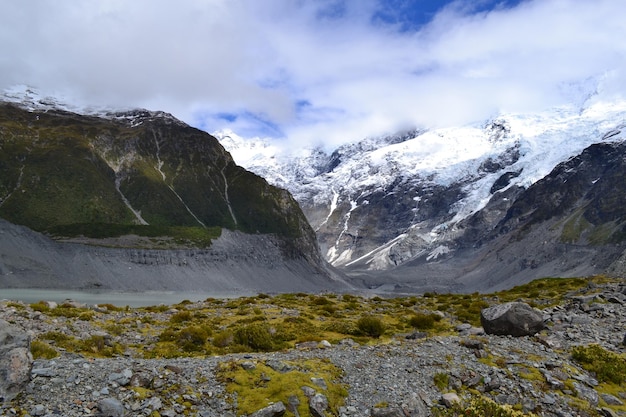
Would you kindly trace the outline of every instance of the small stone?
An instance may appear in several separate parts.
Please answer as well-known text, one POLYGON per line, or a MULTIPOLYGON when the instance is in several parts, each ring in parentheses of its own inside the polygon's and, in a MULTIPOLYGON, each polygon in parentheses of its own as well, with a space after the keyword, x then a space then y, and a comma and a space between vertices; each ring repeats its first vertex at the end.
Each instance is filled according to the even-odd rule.
POLYGON ((290 371, 293 370, 293 367, 284 362, 277 360, 270 359, 265 362, 266 365, 276 371, 281 373, 285 373, 290 371))
POLYGON ((339 345, 344 346, 354 347, 358 347, 359 345, 359 343, 350 338, 346 338, 339 341, 339 345))
POLYGON ((594 407, 598 405, 599 401, 599 397, 597 392, 593 389, 588 387, 587 386, 577 382, 574 382, 574 386, 577 391, 578 397, 579 397, 587 401, 590 405, 594 407))
POLYGON ((419 393, 412 393, 406 401, 404 408, 404 415, 408 415, 412 417, 427 417, 431 415, 429 408, 424 400, 425 396, 419 393))
POLYGON ((125 410, 123 404, 118 400, 114 398, 108 397, 102 399, 97 402, 97 407, 102 417, 123 417, 125 410))
POLYGON ((464 381, 463 380, 464 385, 471 388, 476 386, 476 385, 480 384, 482 380, 482 376, 481 375, 477 375, 475 376, 470 378, 464 381))
POLYGON ((281 402, 277 402, 255 412, 250 415, 250 417, 279 417, 284 415, 286 411, 285 405, 281 402))
POLYGON ((473 336, 480 336, 485 335, 485 330, 481 327, 471 327, 467 332, 468 335, 473 336))
POLYGON ((131 376, 129 384, 133 387, 137 387, 148 388, 151 386, 152 382, 152 375, 150 375, 144 372, 140 373, 135 373, 131 376))
POLYGON ((456 403, 460 403, 460 399, 456 393, 446 393, 441 396, 440 403, 449 408, 453 406, 456 403))
POLYGON ((53 368, 33 368, 31 371, 31 376, 34 377, 38 377, 36 376, 43 377, 53 377, 55 374, 53 368))
POLYGON ((299 343, 295 345, 296 348, 302 350, 307 350, 314 349, 318 347, 318 342, 314 341, 308 341, 300 343, 299 343))
POLYGON ((43 406, 44 405, 38 404, 31 409, 30 414, 35 417, 42 416, 46 413, 45 407, 43 406))
POLYGON ((604 417, 619 417, 619 415, 614 411, 609 408, 605 407, 602 407, 602 408, 598 410, 604 417))
POLYGON ((543 373, 546 380, 551 389, 557 390, 561 390, 565 388, 565 384, 561 381, 553 377, 548 371, 544 371, 543 373))
POLYGON ((325 413, 329 406, 328 400, 326 396, 322 394, 316 394, 310 398, 309 403, 309 410, 313 417, 325 417, 327 413, 325 413))
POLYGON ((160 398, 158 397, 151 397, 151 398, 147 400, 142 404, 142 408, 147 408, 154 411, 155 410, 160 410, 162 407, 162 402, 160 398))
POLYGON ((474 339, 466 339, 461 342, 461 345, 470 349, 472 349, 479 350, 484 349, 484 344, 480 340, 474 339))
POLYGON ((129 369, 125 369, 124 371, 120 372, 113 373, 109 375, 108 380, 109 382, 114 383, 121 386, 125 386, 129 384, 132 376, 133 374, 131 370, 129 369))
POLYGON ((485 383, 484 388, 485 386, 485 391, 488 392, 495 390, 501 387, 502 383, 500 379, 497 377, 493 378, 485 378, 485 383))
POLYGON ((309 398, 313 397, 315 394, 316 393, 314 389, 308 386, 302 386, 301 389, 306 397, 309 398))
POLYGON ((182 374, 183 372, 182 368, 179 367, 174 365, 169 365, 169 364, 165 366, 165 369, 170 371, 176 374, 182 374))
POLYGON ((310 378, 312 383, 321 388, 325 390, 328 388, 326 383, 324 379, 323 378, 319 378, 314 377, 310 378))
POLYGON ((245 370, 252 370, 256 368, 256 365, 251 361, 245 361, 241 363, 241 367, 245 370))
POLYGON ((300 404, 300 401, 296 395, 292 395, 288 397, 288 401, 287 408, 290 412, 297 416, 298 416, 298 413, 297 408, 300 404))
POLYGON ((332 347, 332 344, 326 340, 322 340, 319 344, 319 347, 322 348, 328 348, 332 347))
POLYGON ((425 332, 421 332, 417 331, 416 332, 412 332, 404 337, 408 340, 416 340, 425 338, 429 335, 425 332))
POLYGON ((608 404, 606 405, 613 405, 620 406, 624 404, 620 399, 610 394, 601 394, 602 399, 608 404))
POLYGON ((479 359, 483 358, 487 358, 488 356, 488 355, 487 351, 486 351, 482 349, 478 350, 475 350, 474 353, 475 357, 479 359))

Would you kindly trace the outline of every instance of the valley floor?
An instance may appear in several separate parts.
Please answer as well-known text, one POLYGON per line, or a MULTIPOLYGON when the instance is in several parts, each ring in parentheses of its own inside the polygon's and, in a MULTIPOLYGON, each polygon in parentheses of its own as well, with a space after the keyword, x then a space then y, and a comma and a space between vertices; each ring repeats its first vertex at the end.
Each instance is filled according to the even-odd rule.
MULTIPOLYGON (((60 357, 36 359, 31 373, 32 379, 25 392, 0 410, 0 415, 71 416, 97 415, 103 410, 111 415, 158 416, 241 416, 237 408, 253 390, 293 372, 304 372, 309 380, 309 389, 332 398, 330 391, 337 386, 345 387, 345 401, 330 403, 330 413, 344 417, 360 416, 449 415, 441 404, 443 394, 453 392, 463 399, 479 396, 491 399, 501 406, 510 405, 509 412, 533 413, 543 416, 626 416, 626 385, 605 382, 573 360, 571 354, 573 347, 597 344, 607 351, 623 355, 626 350, 623 343, 626 326, 625 284, 618 282, 597 284, 591 283, 578 291, 565 294, 561 302, 542 309, 549 328, 537 336, 520 338, 486 335, 477 327, 444 313, 444 319, 451 325, 444 331, 396 332, 388 327, 382 338, 352 337, 332 339, 331 343, 316 341, 302 342, 276 352, 251 352, 195 355, 188 352, 191 357, 149 358, 160 335, 141 330, 147 324, 175 322, 186 310, 193 315, 202 310, 203 303, 192 303, 154 310, 126 309, 84 309, 85 317, 55 316, 38 305, 7 301, 0 302, 0 318, 28 331, 36 341, 50 340, 52 333, 63 333, 84 341, 97 335, 127 348, 112 357, 97 357, 86 352, 73 352, 56 344, 60 357), (270 369, 277 371, 250 382, 254 388, 232 385, 238 377, 225 377, 223 371, 247 370, 245 375, 255 375, 253 369, 270 369), (113 317, 125 331, 107 334, 99 323, 113 317), (341 372, 331 377, 321 368, 302 365, 310 362, 336 366, 341 372)), ((301 392, 299 385, 267 396, 257 404, 258 410, 280 399, 286 404, 294 397, 289 390, 301 392)), ((292 317, 292 322, 304 317, 318 324, 333 320, 327 315, 297 314, 295 310, 282 307, 277 312, 292 317)), ((371 312, 384 317, 391 301, 373 302, 371 312)), ((252 307, 270 314, 273 298, 261 298, 252 307)), ((408 311, 425 312, 419 303, 407 305, 408 311)), ((104 347, 94 346, 93 353, 104 347)))

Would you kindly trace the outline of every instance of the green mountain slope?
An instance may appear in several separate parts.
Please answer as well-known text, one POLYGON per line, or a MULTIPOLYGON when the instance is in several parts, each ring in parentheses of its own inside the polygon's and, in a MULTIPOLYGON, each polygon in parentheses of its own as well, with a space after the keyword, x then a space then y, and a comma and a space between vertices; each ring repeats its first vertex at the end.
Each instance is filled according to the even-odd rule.
POLYGON ((0 103, 0 216, 11 222, 54 236, 71 237, 81 235, 93 237, 115 236, 126 233, 198 237, 218 236, 222 227, 247 233, 275 234, 283 240, 285 253, 292 257, 303 256, 317 262, 319 258, 315 235, 295 201, 288 192, 271 186, 263 179, 237 166, 217 140, 207 133, 191 127, 166 114, 144 111, 110 114, 106 117, 87 116, 61 111, 28 111, 8 103, 0 103))

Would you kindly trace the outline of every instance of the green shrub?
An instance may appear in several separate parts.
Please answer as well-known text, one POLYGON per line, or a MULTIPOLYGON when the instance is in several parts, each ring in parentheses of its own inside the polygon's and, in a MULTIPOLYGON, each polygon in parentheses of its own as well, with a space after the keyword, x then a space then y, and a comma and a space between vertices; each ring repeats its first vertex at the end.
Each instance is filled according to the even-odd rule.
POLYGON ((360 333, 373 338, 379 338, 383 334, 385 330, 385 326, 381 319, 377 317, 373 316, 362 316, 357 322, 357 328, 360 333))
POLYGON ((180 346, 183 351, 189 352, 198 351, 202 350, 209 336, 207 331, 203 327, 199 326, 190 326, 180 330, 177 334, 175 340, 178 346, 180 346))
POLYGON ((171 316, 170 321, 172 323, 181 323, 192 320, 192 315, 190 311, 184 310, 185 311, 181 311, 177 312, 171 316))
POLYGON ((268 351, 272 350, 273 346, 272 336, 268 325, 263 323, 251 323, 253 324, 246 325, 237 329, 234 334, 234 342, 237 344, 243 345, 257 351, 268 351))
POLYGON ((78 319, 84 321, 90 321, 94 318, 95 314, 95 312, 91 310, 88 310, 83 312, 78 315, 78 319))
POLYGON ((121 345, 114 343, 108 345, 105 337, 98 335, 94 335, 84 340, 77 341, 75 345, 75 351, 84 353, 88 355, 102 357, 110 357, 124 353, 121 345))
POLYGON ((347 335, 357 335, 362 334, 356 326, 354 322, 345 320, 333 320, 325 322, 321 325, 321 330, 324 331, 332 332, 347 335))
POLYGON ((441 391, 445 390, 448 386, 449 382, 449 375, 446 373, 436 373, 433 377, 433 381, 435 386, 441 391))
POLYGON ((176 340, 177 333, 175 329, 171 328, 168 328, 161 332, 159 336, 159 341, 164 342, 172 342, 176 340))
POLYGON ((103 327, 106 331, 112 335, 117 336, 119 336, 123 334, 126 330, 126 328, 122 325, 114 323, 108 323, 103 326, 103 327))
POLYGON ((82 314, 87 312, 87 310, 83 308, 75 308, 68 304, 62 304, 56 308, 49 310, 48 314, 52 316, 60 317, 73 318, 77 318, 82 314))
POLYGON ((601 382, 607 382, 620 384, 626 381, 626 358, 622 355, 608 351, 596 344, 585 346, 577 346, 572 349, 572 358, 583 366, 582 367, 588 371, 595 373, 597 379, 601 382))
POLYGON ((214 346, 220 348, 224 348, 232 344, 234 340, 234 335, 232 331, 227 330, 219 333, 214 336, 211 342, 214 346))
POLYGON ((415 313, 409 320, 409 324, 413 327, 419 330, 426 330, 434 328, 436 322, 441 321, 441 316, 433 313, 428 314, 422 313, 415 313))
POLYGON ((31 309, 32 309, 39 312, 46 313, 50 311, 50 307, 48 305, 45 301, 38 301, 40 302, 30 304, 31 309))
POLYGON ((51 346, 47 343, 42 341, 35 340, 31 342, 31 347, 30 349, 34 359, 51 359, 56 357, 60 354, 51 346))
POLYGON ((432 408, 433 417, 455 417, 459 416, 468 417, 535 417, 534 413, 525 413, 515 409, 509 405, 501 405, 492 400, 485 397, 474 397, 468 401, 470 402, 456 403, 449 408, 432 408))
POLYGON ((317 296, 319 297, 314 297, 311 302, 312 305, 316 305, 319 306, 332 304, 332 301, 323 296, 317 296))
POLYGON ((328 315, 332 316, 333 315, 339 310, 335 305, 331 304, 327 304, 320 307, 320 311, 327 314, 328 315))
POLYGON ((43 334, 39 337, 42 339, 53 341, 57 343, 62 343, 70 340, 73 339, 72 337, 60 332, 51 331, 43 334))
POLYGON ((361 298, 360 297, 349 294, 343 294, 342 296, 342 300, 345 302, 356 302, 361 300, 361 298))

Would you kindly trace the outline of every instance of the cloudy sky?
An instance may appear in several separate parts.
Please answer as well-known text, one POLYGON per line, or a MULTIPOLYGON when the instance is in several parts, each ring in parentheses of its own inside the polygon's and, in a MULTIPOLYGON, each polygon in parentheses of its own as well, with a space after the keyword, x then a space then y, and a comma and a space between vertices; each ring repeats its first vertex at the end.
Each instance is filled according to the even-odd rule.
POLYGON ((243 136, 272 137, 290 144, 323 143, 330 145, 416 126, 443 126, 483 120, 500 112, 534 111, 576 100, 597 89, 601 97, 620 97, 626 90, 626 6, 622 0, 187 0, 0 0, 0 90, 21 83, 83 104, 146 108, 168 111, 187 122, 211 132, 228 127, 243 136))

